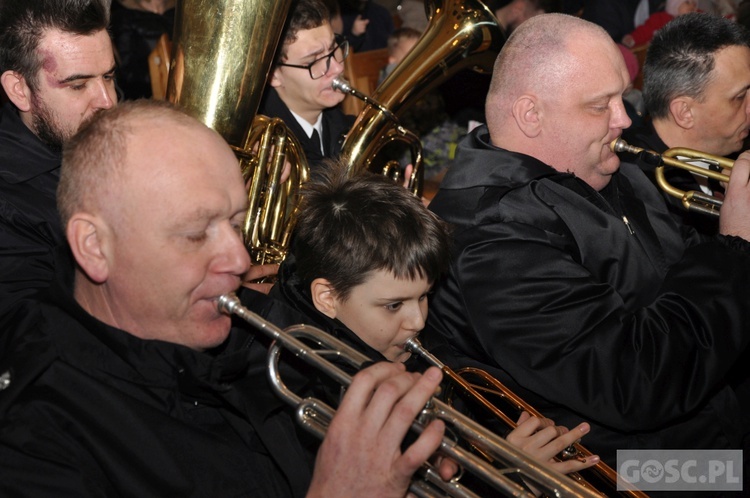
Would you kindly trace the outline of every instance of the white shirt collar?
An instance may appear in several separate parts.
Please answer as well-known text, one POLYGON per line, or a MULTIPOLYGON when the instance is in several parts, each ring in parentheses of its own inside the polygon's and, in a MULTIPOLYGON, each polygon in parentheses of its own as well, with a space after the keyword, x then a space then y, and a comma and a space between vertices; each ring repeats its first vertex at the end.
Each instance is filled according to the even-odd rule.
POLYGON ((316 122, 313 126, 306 120, 300 116, 290 109, 291 114, 292 114, 299 124, 302 127, 308 138, 312 137, 313 130, 317 130, 321 141, 320 146, 321 150, 321 154, 325 154, 322 142, 323 138, 322 121, 322 113, 320 113, 316 122))

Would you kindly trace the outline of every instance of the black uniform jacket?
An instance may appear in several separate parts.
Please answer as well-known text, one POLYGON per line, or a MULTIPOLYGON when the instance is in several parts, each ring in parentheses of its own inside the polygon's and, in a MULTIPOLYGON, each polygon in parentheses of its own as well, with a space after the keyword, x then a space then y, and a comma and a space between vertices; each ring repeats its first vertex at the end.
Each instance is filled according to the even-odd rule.
POLYGON ((0 309, 12 299, 27 295, 36 289, 46 287, 53 278, 53 250, 64 241, 56 206, 56 189, 58 184, 61 156, 51 150, 37 138, 21 120, 11 103, 6 103, 0 112, 0 309))
POLYGON ((281 118, 301 144, 304 153, 314 173, 316 169, 315 166, 326 158, 336 158, 340 153, 345 136, 349 131, 356 117, 343 113, 339 106, 323 110, 323 132, 322 141, 324 145, 325 155, 321 154, 320 145, 309 137, 307 135, 273 87, 267 87, 258 113, 271 117, 281 118))
POLYGON ((429 208, 454 225, 455 253, 448 277, 436 286, 422 341, 450 366, 476 365, 490 371, 548 417, 568 427, 590 420, 593 429, 583 442, 613 465, 616 448, 739 448, 741 433, 738 403, 734 392, 723 384, 723 378, 750 339, 750 243, 734 237, 719 237, 701 242, 684 239, 655 188, 635 165, 624 163, 601 194, 570 174, 561 174, 534 158, 492 147, 486 127, 480 127, 461 143, 455 166, 447 175, 429 208))
MULTIPOLYGON (((313 454, 302 441, 311 442, 311 436, 298 439, 298 429, 281 401, 269 390, 265 367, 266 343, 237 326, 221 351, 202 353, 171 343, 143 340, 97 321, 78 306, 64 286, 53 286, 43 298, 22 301, 13 313, 0 318, 0 372, 9 382, 0 393, 0 496, 114 496, 157 497, 304 496, 311 476, 313 454)), ((249 291, 251 308, 283 324, 287 315, 279 316, 276 304, 266 297, 249 291)))

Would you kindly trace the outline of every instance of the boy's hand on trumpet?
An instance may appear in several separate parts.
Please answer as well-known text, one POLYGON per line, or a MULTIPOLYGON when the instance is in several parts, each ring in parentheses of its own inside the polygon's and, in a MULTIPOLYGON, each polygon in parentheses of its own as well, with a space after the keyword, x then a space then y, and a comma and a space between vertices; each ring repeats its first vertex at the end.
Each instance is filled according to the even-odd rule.
POLYGON ((567 448, 578 441, 591 430, 588 423, 582 423, 571 431, 562 426, 556 426, 552 420, 546 418, 542 419, 535 417, 524 411, 517 422, 517 427, 508 434, 506 439, 515 446, 541 462, 545 462, 553 469, 564 474, 579 471, 597 464, 600 460, 599 456, 593 455, 582 461, 575 459, 557 462, 553 459, 567 448))

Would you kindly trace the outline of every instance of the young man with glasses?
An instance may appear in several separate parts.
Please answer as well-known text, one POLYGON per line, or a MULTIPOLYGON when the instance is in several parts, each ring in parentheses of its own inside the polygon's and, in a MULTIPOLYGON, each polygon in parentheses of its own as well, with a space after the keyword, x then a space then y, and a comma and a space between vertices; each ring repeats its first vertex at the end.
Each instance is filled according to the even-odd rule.
POLYGON ((335 35, 331 27, 329 10, 320 0, 299 0, 293 7, 290 20, 282 42, 260 110, 261 114, 282 119, 302 145, 304 152, 314 171, 315 164, 327 157, 335 157, 339 154, 344 135, 353 124, 354 118, 343 113, 339 106, 345 95, 332 89, 330 83, 344 71, 343 63, 348 53, 348 44, 343 37, 335 35))

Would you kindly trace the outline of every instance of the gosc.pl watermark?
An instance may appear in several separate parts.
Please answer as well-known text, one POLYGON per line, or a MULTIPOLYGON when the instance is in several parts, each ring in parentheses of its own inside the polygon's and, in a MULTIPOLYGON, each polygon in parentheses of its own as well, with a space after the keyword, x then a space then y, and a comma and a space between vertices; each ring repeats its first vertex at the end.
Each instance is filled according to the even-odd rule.
POLYGON ((617 450, 618 491, 636 488, 643 491, 742 491, 742 450, 617 450))

